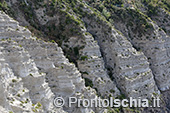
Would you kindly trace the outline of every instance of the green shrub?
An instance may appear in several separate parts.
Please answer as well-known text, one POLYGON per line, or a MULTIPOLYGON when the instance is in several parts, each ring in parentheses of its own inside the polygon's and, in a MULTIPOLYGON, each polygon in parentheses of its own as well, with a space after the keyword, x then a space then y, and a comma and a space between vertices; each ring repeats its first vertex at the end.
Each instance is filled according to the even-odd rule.
POLYGON ((88 76, 88 72, 80 72, 83 74, 87 74, 88 76))
POLYGON ((79 59, 84 61, 88 59, 88 56, 81 56, 82 57, 79 59))
POLYGON ((115 93, 115 90, 111 89, 110 91, 111 93, 115 93))
POLYGON ((104 8, 102 12, 102 13, 107 19, 111 16, 110 12, 109 12, 104 8))
POLYGON ((18 81, 16 79, 12 79, 13 84, 14 83, 18 81))
POLYGON ((53 43, 55 43, 55 41, 53 40, 50 41, 53 43))
POLYGON ((78 56, 79 54, 79 48, 78 47, 74 47, 74 54, 78 56))
POLYGON ((40 109, 42 105, 38 102, 35 108, 38 109, 40 109))
POLYGON ((88 86, 93 87, 93 83, 90 79, 86 78, 84 78, 85 80, 85 86, 87 87, 88 86))

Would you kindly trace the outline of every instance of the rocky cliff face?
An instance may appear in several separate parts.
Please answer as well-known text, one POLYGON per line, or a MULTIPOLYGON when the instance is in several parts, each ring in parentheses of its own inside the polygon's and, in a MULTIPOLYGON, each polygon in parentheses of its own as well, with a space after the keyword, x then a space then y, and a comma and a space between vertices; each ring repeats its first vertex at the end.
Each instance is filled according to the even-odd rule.
MULTIPOLYGON (((17 22, 8 17, 7 15, 2 12, 1 13, 3 20, 7 20, 8 24, 8 29, 11 29, 11 31, 2 31, 1 48, 2 56, 5 56, 2 63, 2 67, 1 72, 7 75, 2 75, 2 80, 7 77, 8 82, 1 82, 7 85, 7 87, 10 87, 10 83, 8 84, 11 80, 15 83, 12 87, 13 91, 19 83, 23 83, 23 87, 21 84, 21 93, 17 90, 16 94, 20 100, 20 105, 14 103, 15 106, 21 106, 21 108, 10 108, 6 107, 6 105, 2 105, 2 106, 14 112, 23 112, 26 110, 30 112, 38 111, 39 112, 65 112, 54 107, 53 102, 54 96, 60 96, 65 97, 66 101, 68 97, 73 96, 88 98, 97 98, 95 91, 89 88, 85 88, 84 81, 81 76, 80 72, 77 69, 74 64, 70 63, 63 54, 62 50, 56 43, 46 42, 31 36, 31 33, 25 28, 23 32, 23 27, 20 27, 17 22), (28 107, 28 110, 23 108, 23 105, 28 107), (11 32, 10 38, 8 38, 7 34, 10 34, 11 32), (27 105, 27 100, 30 102, 28 106, 27 105), (13 24, 9 23, 13 20, 13 24), (38 107, 34 107, 36 103, 38 107), (8 69, 8 65, 10 69, 12 70, 8 69), (21 100, 22 98, 26 100, 21 100), (10 76, 11 73, 11 78, 10 76)), ((80 107, 80 110, 72 108, 65 106, 65 110, 71 112, 78 112, 94 111, 92 110, 88 110, 80 107)), ((11 98, 15 101, 12 97, 8 98, 3 96, 2 99, 2 104, 8 103, 11 98)), ((8 91, 10 95, 14 95, 12 91, 10 94, 10 90, 8 91)), ((5 93, 5 89, 1 90, 5 93)), ((94 109, 97 111, 102 111, 94 109)))
POLYGON ((128 1, 117 2, 101 1, 83 1, 73 0, 55 1, 45 0, 37 1, 33 0, 27 1, 16 1, 12 0, 1 3, 0 22, 0 82, 1 80, 0 89, 0 109, 2 113, 11 112, 18 113, 33 112, 46 113, 50 112, 59 113, 87 113, 122 112, 129 112, 130 108, 125 109, 121 108, 117 109, 107 108, 88 108, 73 106, 70 109, 67 104, 60 108, 56 108, 53 104, 54 97, 62 96, 68 104, 68 97, 73 96, 79 98, 89 99, 100 98, 105 99, 109 97, 122 98, 126 98, 130 97, 137 98, 139 97, 151 99, 152 97, 159 96, 162 98, 162 103, 161 108, 145 109, 139 109, 134 112, 169 112, 169 98, 168 98, 170 83, 169 69, 170 55, 169 47, 170 43, 169 32, 169 12, 166 5, 154 9, 159 12, 151 16, 151 10, 149 10, 151 3, 139 1, 138 5, 128 1), (14 18, 13 20, 10 16, 14 18))

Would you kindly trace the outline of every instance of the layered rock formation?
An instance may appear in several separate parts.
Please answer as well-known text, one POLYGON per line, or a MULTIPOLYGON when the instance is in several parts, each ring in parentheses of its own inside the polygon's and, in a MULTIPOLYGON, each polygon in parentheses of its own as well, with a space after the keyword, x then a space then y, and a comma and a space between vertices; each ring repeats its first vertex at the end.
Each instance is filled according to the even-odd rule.
MULTIPOLYGON (((79 108, 75 105, 68 107, 68 97, 75 97, 83 99, 92 99, 101 97, 105 99, 109 97, 123 98, 127 98, 131 97, 136 98, 141 97, 151 99, 153 97, 163 94, 165 103, 161 105, 165 110, 157 109, 161 112, 168 112, 169 106, 167 93, 170 86, 169 65, 169 58, 170 54, 169 47, 169 14, 167 10, 159 8, 158 15, 153 15, 149 18, 146 11, 149 6, 145 7, 146 3, 138 2, 143 8, 127 1, 118 3, 115 1, 93 1, 81 1, 77 0, 73 1, 63 0, 53 1, 45 0, 39 1, 32 0, 28 1, 8 1, 6 7, 0 5, 2 9, 19 21, 19 23, 6 14, 0 11, 0 74, 1 72, 0 81, 1 81, 0 88, 2 92, 0 94, 0 107, 2 112, 12 112, 16 113, 23 112, 35 112, 44 113, 49 112, 62 113, 66 112, 73 113, 94 113, 115 112, 113 108, 101 108, 97 107, 87 108, 81 107, 79 108), (54 97, 63 97, 66 103, 62 108, 56 108, 53 104, 54 97), (18 24, 27 25, 30 31, 27 28, 19 26, 18 24), (18 13, 11 13, 13 11, 18 13)), ((122 111, 117 112, 129 112, 124 109, 118 108, 122 111)), ((144 113, 150 111, 145 109, 144 113)))
POLYGON ((91 80, 92 80, 92 84, 95 89, 97 89, 97 90, 101 96, 107 96, 112 95, 110 96, 115 96, 119 94, 121 94, 120 93, 115 84, 113 81, 111 81, 107 73, 107 69, 105 67, 103 58, 102 58, 100 50, 98 45, 97 44, 97 43, 91 35, 87 34, 85 34, 85 40, 86 44, 84 48, 80 50, 80 52, 81 56, 79 61, 78 62, 78 66, 79 70, 83 73, 83 77, 87 78, 91 80))
MULTIPOLYGON (((1 59, 0 61, 1 63, 0 67, 1 71, 1 76, 0 80, 1 80, 0 88, 1 92, 0 105, 2 109, 1 109, 3 113, 11 111, 21 113, 21 112, 32 111, 31 107, 32 108, 33 108, 31 100, 29 94, 29 90, 27 88, 23 87, 23 83, 21 78, 14 76, 12 69, 10 69, 9 65, 6 63, 4 58, 2 52, 0 53, 1 59)), ((2 47, 1 48, 2 50, 2 47)))
POLYGON ((169 22, 170 24, 169 19, 170 21, 170 15, 166 10, 162 9, 159 9, 157 13, 159 14, 152 16, 151 15, 152 20, 154 20, 160 28, 161 28, 165 31, 167 35, 170 35, 170 30, 169 25, 170 27, 169 22))
MULTIPOLYGON (((115 24, 117 29, 119 29, 128 39, 133 45, 133 46, 139 50, 141 50, 147 57, 150 64, 150 68, 152 69, 155 79, 159 89, 163 91, 164 91, 167 89, 169 89, 169 85, 170 79, 168 69, 169 71, 169 36, 159 27, 148 19, 147 21, 151 28, 147 28, 149 29, 145 32, 141 31, 138 31, 137 26, 133 25, 134 26, 127 26, 127 23, 122 23, 122 21, 118 22, 115 24), (137 31, 136 35, 134 32, 136 31, 133 29, 137 29, 137 31), (124 32, 127 31, 129 32, 124 32), (153 32, 150 32, 151 31, 153 32)), ((144 17, 141 15, 143 17, 143 21, 145 17, 144 17)))
MULTIPOLYGON (((20 27, 17 22, 16 22, 3 13, 1 12, 4 18, 10 21, 13 21, 13 24, 9 24, 8 27, 12 31, 2 31, 1 46, 2 55, 6 56, 5 58, 6 62, 12 69, 15 76, 22 78, 23 85, 29 90, 30 101, 34 104, 38 103, 42 110, 32 109, 38 112, 64 112, 59 109, 57 109, 53 106, 53 102, 54 96, 62 96, 65 100, 67 102, 68 97, 73 96, 80 98, 85 98, 90 99, 97 98, 95 91, 90 88, 86 88, 84 84, 84 80, 82 78, 80 73, 77 69, 74 64, 70 63, 65 57, 60 47, 56 43, 46 42, 42 40, 32 37, 28 30, 24 30, 24 34, 22 31, 23 27, 20 27), (8 34, 8 32, 15 32, 9 37, 4 33, 8 34), (14 25, 16 26, 17 30, 13 30, 14 25)), ((68 105, 65 105, 65 110, 69 112, 78 112, 76 113, 85 112, 93 112, 93 110, 98 111, 104 112, 104 109, 96 108, 90 109, 84 108, 74 109, 74 107, 68 109, 68 105)), ((3 96, 2 99, 6 99, 3 96)), ((20 109, 18 112, 22 112, 20 109)), ((28 106, 28 108, 32 108, 28 106)), ((6 102, 1 102, 4 103, 6 102)))
MULTIPOLYGON (((98 42, 99 45, 106 64, 106 66, 110 71, 111 72, 113 77, 117 83, 117 85, 126 96, 131 97, 152 97, 153 93, 159 93, 159 92, 155 83, 151 69, 149 68, 149 64, 147 60, 147 59, 142 52, 137 52, 127 40, 124 36, 117 31, 106 22, 104 21, 99 17, 91 16, 91 18, 90 15, 82 19, 87 24, 87 31, 91 33, 95 38, 98 42)), ((87 11, 86 5, 83 10, 87 11)), ((89 11, 92 15, 93 11, 93 10, 89 11)))

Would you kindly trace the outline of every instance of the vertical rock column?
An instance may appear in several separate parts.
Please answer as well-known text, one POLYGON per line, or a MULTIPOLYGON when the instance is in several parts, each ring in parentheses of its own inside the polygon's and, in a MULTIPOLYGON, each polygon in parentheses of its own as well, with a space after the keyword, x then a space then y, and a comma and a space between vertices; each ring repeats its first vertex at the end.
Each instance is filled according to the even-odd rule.
POLYGON ((87 30, 88 31, 93 35, 98 42, 99 45, 102 53, 104 57, 105 62, 107 66, 112 72, 114 77, 117 84, 117 85, 124 94, 129 97, 146 97, 150 98, 153 94, 154 92, 159 93, 159 92, 155 84, 155 82, 151 71, 149 67, 149 63, 148 63, 146 58, 143 54, 136 51, 128 41, 125 37, 120 34, 113 28, 107 24, 107 22, 100 20, 100 18, 94 16, 91 18, 84 18, 85 23, 88 25, 87 30))
POLYGON ((102 58, 99 46, 98 47, 97 43, 90 34, 86 33, 88 34, 84 34, 86 44, 84 48, 80 50, 80 54, 81 54, 80 58, 78 62, 78 67, 81 72, 82 72, 83 76, 83 77, 87 78, 91 80, 93 84, 92 84, 93 86, 92 87, 97 89, 98 93, 102 95, 100 96, 116 96, 120 94, 120 93, 115 84, 109 77, 108 73, 107 75, 107 70, 104 65, 104 62, 102 58))
MULTIPOLYGON (((139 36, 140 32, 134 33, 131 27, 127 28, 125 24, 120 24, 120 22, 119 21, 116 25, 122 33, 126 35, 133 45, 135 47, 141 50, 146 56, 150 64, 150 67, 153 73, 156 84, 158 88, 162 91, 169 89, 170 85, 170 75, 169 77, 170 71, 170 37, 159 27, 154 23, 152 22, 147 22, 152 25, 153 28, 149 31, 149 33, 147 32, 140 37, 139 36), (127 31, 128 29, 128 31, 129 36, 128 36, 126 32, 124 32, 127 31), (132 38, 130 37, 134 37, 132 38)), ((148 19, 147 21, 149 21, 148 19)))

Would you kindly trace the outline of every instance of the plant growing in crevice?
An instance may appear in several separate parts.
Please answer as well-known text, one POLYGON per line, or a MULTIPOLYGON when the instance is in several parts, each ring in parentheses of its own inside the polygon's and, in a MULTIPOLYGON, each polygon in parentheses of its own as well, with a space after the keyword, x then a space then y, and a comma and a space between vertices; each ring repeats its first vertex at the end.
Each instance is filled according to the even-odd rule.
POLYGON ((85 86, 87 87, 88 86, 93 87, 93 82, 88 78, 84 78, 85 80, 85 86))

